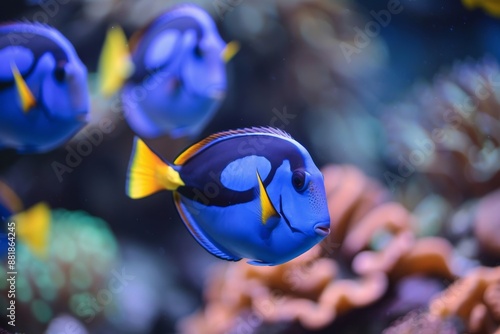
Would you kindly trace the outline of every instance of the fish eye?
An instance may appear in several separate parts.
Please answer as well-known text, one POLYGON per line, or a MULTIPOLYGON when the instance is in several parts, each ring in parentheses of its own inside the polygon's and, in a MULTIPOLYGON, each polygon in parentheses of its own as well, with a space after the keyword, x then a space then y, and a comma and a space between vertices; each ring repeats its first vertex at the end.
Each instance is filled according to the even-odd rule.
POLYGON ((308 182, 308 177, 307 173, 303 170, 295 170, 292 175, 292 184, 296 191, 298 192, 302 192, 307 188, 308 182))
POLYGON ((56 68, 54 71, 54 75, 55 79, 59 82, 63 82, 65 80, 66 76, 66 71, 64 66, 58 66, 60 67, 56 67, 56 68))

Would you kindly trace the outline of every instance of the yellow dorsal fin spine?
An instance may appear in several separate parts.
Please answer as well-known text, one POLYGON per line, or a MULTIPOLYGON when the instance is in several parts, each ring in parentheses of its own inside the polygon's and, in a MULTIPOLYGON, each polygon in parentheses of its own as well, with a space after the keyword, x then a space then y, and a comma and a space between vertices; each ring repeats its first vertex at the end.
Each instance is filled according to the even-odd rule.
POLYGON ((180 186, 185 185, 179 174, 174 168, 163 161, 140 139, 136 137, 129 166, 127 187, 126 191, 128 196, 134 199, 141 198, 148 196, 162 190, 175 190, 180 186))
POLYGON ((20 73, 16 65, 12 62, 11 68, 14 78, 16 86, 17 91, 20 99, 22 109, 24 113, 26 113, 36 106, 36 100, 33 94, 29 88, 27 84, 20 73))
POLYGON ((261 216, 261 220, 262 224, 266 224, 269 218, 274 217, 278 217, 280 216, 276 210, 271 202, 268 194, 264 186, 258 171, 257 170, 257 175, 259 186, 259 194, 261 206, 262 213, 261 216))
POLYGON ((12 219, 16 224, 16 235, 20 241, 24 244, 31 250, 33 254, 41 258, 45 258, 47 255, 51 216, 49 207, 46 203, 42 202, 35 205, 26 211, 19 213, 12 217, 12 219))

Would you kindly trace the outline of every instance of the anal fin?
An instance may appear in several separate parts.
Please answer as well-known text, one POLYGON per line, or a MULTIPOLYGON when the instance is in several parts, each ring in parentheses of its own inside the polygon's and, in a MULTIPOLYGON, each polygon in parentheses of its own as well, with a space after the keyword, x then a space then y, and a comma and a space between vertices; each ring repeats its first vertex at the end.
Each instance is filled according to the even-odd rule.
POLYGON ((251 260, 246 262, 248 263, 248 264, 256 266, 273 266, 276 265, 268 262, 265 262, 258 260, 251 260))

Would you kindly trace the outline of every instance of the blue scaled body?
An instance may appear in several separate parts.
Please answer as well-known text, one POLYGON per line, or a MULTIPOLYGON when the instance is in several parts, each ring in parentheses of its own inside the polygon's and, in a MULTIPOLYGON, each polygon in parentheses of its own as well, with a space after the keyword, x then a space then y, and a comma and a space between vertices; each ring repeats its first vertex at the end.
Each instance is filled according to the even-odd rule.
POLYGON ((13 23, 0 25, 0 148, 12 148, 21 153, 36 153, 48 151, 61 145, 85 125, 89 107, 89 95, 87 85, 87 70, 78 57, 72 45, 61 33, 50 27, 41 24, 13 23))
POLYGON ((213 19, 202 9, 196 6, 184 5, 173 9, 158 17, 137 37, 132 53, 133 72, 122 89, 122 98, 126 120, 130 126, 140 137, 153 138, 168 134, 174 138, 185 136, 196 136, 211 119, 223 100, 226 92, 226 65, 222 54, 227 44, 221 39, 213 19))
POLYGON ((305 148, 283 131, 272 128, 252 128, 224 132, 212 135, 187 149, 171 164, 165 162, 151 151, 143 141, 137 139, 129 168, 127 192, 131 198, 140 198, 164 189, 173 190, 175 204, 182 219, 193 237, 209 252, 222 259, 236 261, 246 257, 253 265, 276 265, 289 261, 311 248, 329 234, 330 222, 325 192, 323 177, 305 148))

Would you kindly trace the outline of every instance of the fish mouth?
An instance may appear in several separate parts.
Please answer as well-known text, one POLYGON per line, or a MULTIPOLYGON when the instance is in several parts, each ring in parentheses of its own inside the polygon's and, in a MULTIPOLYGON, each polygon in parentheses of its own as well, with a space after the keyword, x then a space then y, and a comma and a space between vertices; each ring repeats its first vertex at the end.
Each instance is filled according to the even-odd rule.
POLYGON ((324 221, 318 223, 314 226, 314 230, 319 236, 326 237, 330 232, 330 221, 324 221))

